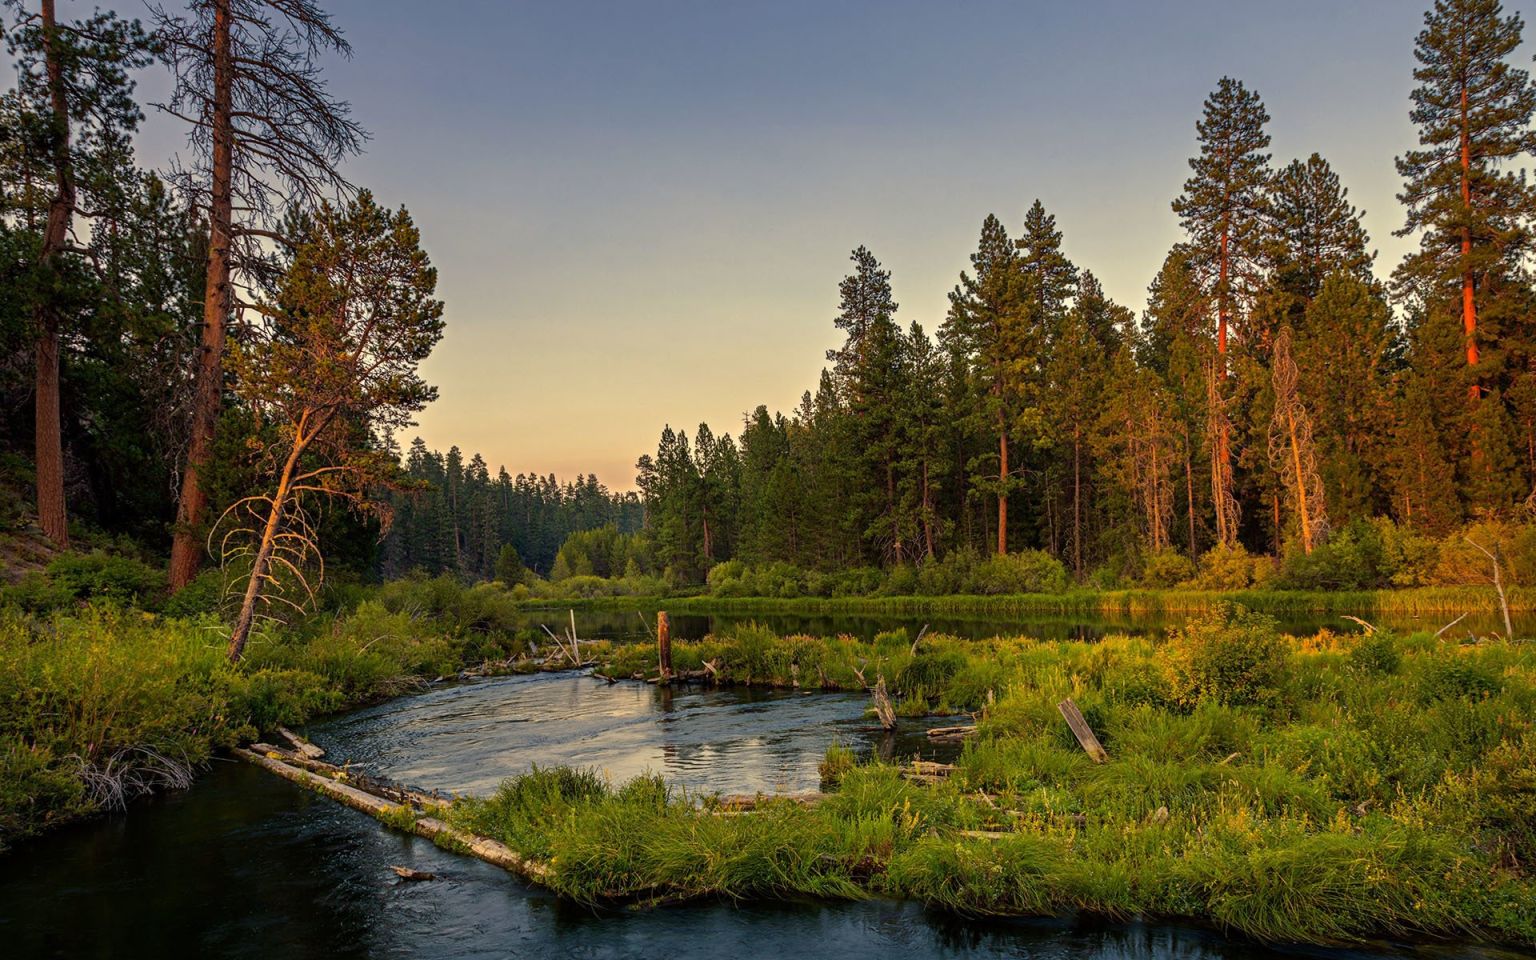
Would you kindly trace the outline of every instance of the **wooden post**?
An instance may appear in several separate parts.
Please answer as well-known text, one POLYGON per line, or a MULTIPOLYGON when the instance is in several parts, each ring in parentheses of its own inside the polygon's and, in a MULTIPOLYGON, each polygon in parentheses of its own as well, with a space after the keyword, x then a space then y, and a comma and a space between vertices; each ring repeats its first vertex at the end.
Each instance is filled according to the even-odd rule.
POLYGON ((1082 714, 1080 710, 1070 698, 1058 703, 1058 708, 1082 747, 1096 763, 1102 763, 1108 760, 1108 755, 1082 714))
POLYGON ((670 635, 670 626, 667 613, 660 610, 657 614, 657 639, 660 675, 662 682, 670 681, 672 673, 672 665, 670 635))

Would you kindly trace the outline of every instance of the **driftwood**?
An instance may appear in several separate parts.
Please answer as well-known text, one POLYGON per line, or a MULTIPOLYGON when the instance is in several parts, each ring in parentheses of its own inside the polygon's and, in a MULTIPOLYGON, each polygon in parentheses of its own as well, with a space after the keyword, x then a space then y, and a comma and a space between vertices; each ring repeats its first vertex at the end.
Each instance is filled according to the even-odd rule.
POLYGON ((410 881, 428 881, 437 879, 436 874, 403 866, 391 865, 390 869, 399 877, 403 880, 410 881))
POLYGON ((334 780, 347 783, 359 789, 396 803, 427 807, 445 807, 451 804, 451 798, 414 789, 385 778, 369 775, 350 765, 343 767, 323 761, 315 760, 270 744, 254 743, 249 746, 252 751, 311 772, 327 775, 334 780))
POLYGON ((1470 615, 1470 612, 1462 614, 1439 629, 1434 635, 1435 640, 1439 638, 1450 629, 1470 615))
POLYGON ((280 758, 237 747, 235 755, 283 778, 310 788, 350 807, 452 849, 463 851, 529 879, 542 880, 548 876, 549 868, 547 864, 524 857, 497 841, 464 832, 430 816, 418 816, 409 804, 403 804, 309 770, 280 758))
POLYGON ((896 729, 896 717, 894 708, 888 696, 883 676, 880 676, 872 692, 875 711, 883 729, 890 731, 896 729))
POLYGON ((286 727, 278 726, 275 731, 286 740, 294 751, 309 759, 318 759, 325 755, 325 751, 316 745, 294 733, 286 727))
POLYGON ((1341 619, 1352 621, 1362 626, 1365 630, 1367 636, 1373 635, 1378 631, 1374 625, 1363 619, 1352 615, 1342 615, 1341 619))
POLYGON ((1103 763, 1110 758, 1079 709, 1069 697, 1057 705, 1059 709, 1081 746, 1096 763, 1103 763))
POLYGON ((920 760, 915 760, 901 770, 901 775, 906 779, 922 783, 933 784, 944 780, 957 769, 954 765, 920 760))
POLYGON ((971 724, 933 728, 930 728, 927 732, 928 739, 933 742, 958 742, 975 735, 977 731, 977 725, 971 724))
POLYGON ((656 632, 659 670, 662 683, 670 680, 673 673, 670 622, 666 611, 658 611, 656 615, 656 632))
POLYGON ((761 794, 725 794, 716 798, 717 810, 724 813, 741 813, 753 811, 768 801, 785 801, 808 807, 816 806, 825 799, 825 795, 818 792, 807 792, 803 793, 769 795, 761 794))

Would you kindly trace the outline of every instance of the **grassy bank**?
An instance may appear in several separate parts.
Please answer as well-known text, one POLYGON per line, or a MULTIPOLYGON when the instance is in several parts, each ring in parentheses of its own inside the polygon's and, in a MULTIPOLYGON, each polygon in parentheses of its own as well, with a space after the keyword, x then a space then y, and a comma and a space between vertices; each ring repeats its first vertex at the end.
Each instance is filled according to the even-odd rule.
POLYGON ((444 579, 401 582, 335 599, 335 608, 293 625, 257 633, 238 669, 225 660, 226 627, 213 613, 156 614, 123 598, 80 597, 60 583, 32 584, 27 596, 56 595, 64 600, 32 613, 15 604, 0 608, 0 848, 69 820, 122 805, 135 796, 159 789, 186 786, 215 750, 324 713, 422 688, 425 682, 479 663, 510 671, 529 644, 512 602, 499 588, 464 588, 444 579))
MULTIPOLYGON (((1141 916, 1195 920, 1267 940, 1336 943, 1375 937, 1452 937, 1536 944, 1536 722, 1536 646, 1502 643, 1451 646, 1423 636, 1281 638, 1262 617, 1224 611, 1165 642, 1120 637, 1093 644, 925 639, 915 655, 901 633, 862 643, 845 639, 775 638, 750 628, 674 651, 679 669, 710 660, 728 681, 844 685, 883 674, 910 709, 975 709, 980 728, 947 783, 911 784, 888 764, 855 764, 847 750, 833 750, 825 767, 830 795, 816 807, 772 801, 750 815, 722 816, 651 777, 616 786, 577 770, 538 771, 508 782, 494 797, 458 803, 454 821, 552 864, 551 886, 576 899, 721 897, 752 898, 898 896, 967 914, 1034 915, 1082 911, 1113 918, 1141 916), (1111 762, 1095 766, 1074 742, 1055 705, 1074 697, 1110 752, 1111 762)), ((610 666, 614 672, 650 667, 636 647, 610 666)))
MULTIPOLYGON (((877 616, 994 617, 1053 615, 1123 616, 1203 614, 1232 603, 1279 616, 1298 614, 1347 614, 1368 618, 1372 615, 1447 615, 1447 619, 1461 613, 1495 613, 1498 598, 1492 587, 1455 586, 1348 592, 1259 590, 1224 592, 1175 589, 1161 590, 1075 590, 1059 593, 1000 595, 805 597, 743 597, 691 596, 657 597, 619 596, 519 601, 528 609, 572 607, 597 610, 664 609, 676 613, 756 615, 788 614, 810 616, 836 614, 877 616)), ((1536 612, 1536 588, 1512 588, 1508 594, 1512 612, 1536 612)))

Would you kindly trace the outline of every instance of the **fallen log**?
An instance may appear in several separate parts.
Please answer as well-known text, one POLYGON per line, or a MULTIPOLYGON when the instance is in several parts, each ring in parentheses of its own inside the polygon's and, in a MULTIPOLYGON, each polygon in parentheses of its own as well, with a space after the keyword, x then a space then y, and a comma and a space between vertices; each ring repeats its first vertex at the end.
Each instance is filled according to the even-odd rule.
POLYGON ((283 726, 277 726, 276 732, 287 741, 295 752, 309 759, 318 759, 325 755, 325 751, 321 748, 283 726))
POLYGON ((939 742, 951 742, 960 741, 975 735, 977 731, 977 725, 972 724, 933 728, 927 730, 927 736, 930 741, 939 742))
POLYGON ((235 755, 295 783, 305 786, 392 826, 409 831, 451 849, 468 853, 528 879, 543 880, 548 876, 550 868, 547 864, 524 857, 497 841, 467 833, 431 816, 420 816, 408 805, 394 803, 351 785, 331 779, 276 758, 241 748, 234 748, 235 755))
POLYGON ((451 798, 418 790, 385 778, 372 776, 350 765, 343 767, 326 762, 307 758, 273 745, 262 743, 252 743, 250 749, 264 755, 318 774, 323 774, 391 802, 426 807, 445 807, 451 804, 451 798))

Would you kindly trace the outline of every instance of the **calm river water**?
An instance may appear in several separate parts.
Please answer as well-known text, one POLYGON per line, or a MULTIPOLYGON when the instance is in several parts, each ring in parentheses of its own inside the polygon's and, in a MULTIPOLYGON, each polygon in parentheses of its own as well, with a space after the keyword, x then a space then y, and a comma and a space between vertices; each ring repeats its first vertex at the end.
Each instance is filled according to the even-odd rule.
MULTIPOLYGON (((1004 957, 1163 960, 1280 957, 1378 957, 1407 951, 1277 951, 1179 926, 1062 921, 1005 923, 965 921, 892 902, 758 906, 711 904, 646 911, 596 912, 567 904, 488 865, 383 828, 371 819, 242 763, 220 762, 191 790, 134 805, 129 812, 66 828, 0 858, 0 957, 249 958, 662 958, 835 957, 839 960, 1004 957), (436 882, 401 883, 388 868, 395 863, 435 872, 436 882)), ((482 793, 533 763, 591 765, 618 781, 649 769, 690 788, 727 791, 814 789, 818 762, 832 741, 905 756, 925 746, 920 723, 892 741, 866 724, 861 697, 803 693, 667 692, 639 685, 608 686, 587 676, 511 677, 444 687, 315 724, 308 732, 333 755, 423 786, 482 793)), ((1419 957, 1493 957, 1499 954, 1467 947, 1412 950, 1419 957)))

